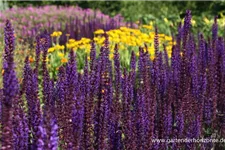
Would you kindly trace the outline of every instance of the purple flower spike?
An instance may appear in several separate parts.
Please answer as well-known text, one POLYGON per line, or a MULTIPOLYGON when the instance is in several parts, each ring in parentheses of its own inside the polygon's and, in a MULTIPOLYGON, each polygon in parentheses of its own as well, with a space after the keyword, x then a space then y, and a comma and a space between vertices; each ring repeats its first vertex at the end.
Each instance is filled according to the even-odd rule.
POLYGON ((188 10, 187 9, 184 21, 183 32, 183 50, 187 49, 186 48, 187 41, 188 35, 190 31, 191 25, 191 21, 192 15, 191 17, 191 12, 192 11, 188 10))
POLYGON ((53 118, 51 118, 50 123, 51 130, 49 138, 50 138, 49 141, 48 146, 50 150, 57 150, 58 148, 58 132, 57 134, 58 129, 58 125, 56 124, 56 120, 53 118))
POLYGON ((14 35, 14 31, 11 24, 9 20, 7 20, 4 32, 5 32, 5 48, 3 64, 4 73, 3 76, 3 94, 2 109, 1 113, 2 117, 1 116, 2 122, 2 126, 1 124, 2 132, 2 139, 1 148, 7 150, 13 149, 13 133, 12 128, 13 130, 12 123, 12 115, 13 111, 12 108, 12 104, 15 98, 18 96, 19 92, 19 86, 18 82, 14 68, 14 61, 13 57, 14 49, 15 42, 13 41, 15 40, 14 35))
POLYGON ((218 30, 217 17, 218 19, 217 15, 214 19, 214 23, 212 27, 212 38, 214 45, 215 43, 215 41, 217 40, 218 30))

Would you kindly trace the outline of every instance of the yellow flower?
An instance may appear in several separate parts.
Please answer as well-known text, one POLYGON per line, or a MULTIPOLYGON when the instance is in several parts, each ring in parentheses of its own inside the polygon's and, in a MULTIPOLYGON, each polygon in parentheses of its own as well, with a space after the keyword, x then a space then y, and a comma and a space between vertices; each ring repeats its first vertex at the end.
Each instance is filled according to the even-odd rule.
POLYGON ((56 35, 52 33, 50 36, 52 37, 56 37, 56 35))
POLYGON ((80 44, 79 49, 85 49, 85 45, 81 45, 80 44))
POLYGON ((51 53, 55 51, 55 47, 52 47, 48 49, 48 53, 51 53))
POLYGON ((5 72, 3 68, 1 73, 3 74, 1 75, 4 75, 4 71, 5 72))
POLYGON ((205 23, 208 24, 211 22, 205 17, 204 20, 205 23))
POLYGON ((61 63, 67 63, 69 61, 65 58, 62 58, 61 61, 61 63))
POLYGON ((64 44, 63 46, 62 44, 60 47, 59 45, 59 50, 64 50, 65 48, 64 44))
POLYGON ((172 37, 168 36, 165 36, 165 40, 170 41, 172 41, 172 37))
POLYGON ((60 44, 59 46, 58 44, 54 46, 55 50, 58 50, 60 48, 60 44))
POLYGON ((114 57, 115 56, 111 53, 110 55, 109 53, 109 59, 111 59, 111 61, 114 57))
POLYGON ((110 48, 110 52, 113 53, 114 53, 114 47, 112 45, 110 48))
POLYGON ((120 39, 118 38, 113 38, 112 41, 116 43, 119 43, 120 41, 120 39))
POLYGON ((85 53, 89 54, 90 53, 90 49, 87 49, 86 48, 85 53))
POLYGON ((138 56, 140 55, 139 52, 138 53, 137 51, 136 56, 140 57, 138 56))
POLYGON ((73 44, 66 43, 66 47, 69 49, 73 47, 70 46, 73 44))
POLYGON ((91 40, 88 38, 82 38, 80 41, 84 44, 90 43, 91 40))
POLYGON ((69 39, 68 43, 69 41, 69 43, 73 43, 77 40, 73 39, 69 39))
POLYGON ((104 30, 100 29, 98 30, 97 30, 93 33, 96 34, 104 34, 104 30))
POLYGON ((93 38, 94 42, 95 42, 99 41, 99 37, 95 37, 93 38))
POLYGON ((163 34, 158 34, 159 37, 165 37, 165 35, 163 34))
POLYGON ((121 34, 123 32, 120 30, 114 30, 115 34, 121 34))
POLYGON ((66 47, 69 49, 71 49, 75 47, 76 47, 77 44, 75 43, 66 43, 66 47))
POLYGON ((64 56, 64 53, 58 52, 57 55, 61 58, 65 57, 64 56))
POLYGON ((62 35, 62 32, 60 31, 55 31, 50 35, 53 37, 58 37, 62 35))
POLYGON ((150 55, 154 55, 154 47, 150 47, 149 46, 148 51, 150 55))
POLYGON ((58 45, 58 44, 54 46, 55 50, 64 50, 65 46, 63 45, 58 45))
POLYGON ((61 33, 63 32, 59 31, 57 32, 58 36, 61 36, 63 34, 61 33))
POLYGON ((172 52, 169 52, 168 55, 169 58, 171 58, 172 54, 172 52))
POLYGON ((140 36, 143 38, 147 38, 145 39, 149 38, 148 34, 144 33, 140 36))
POLYGON ((156 59, 155 58, 155 56, 151 55, 150 58, 152 60, 156 59))
POLYGON ((150 21, 149 24, 150 25, 152 26, 153 25, 153 21, 150 21))
POLYGON ((125 31, 129 29, 126 27, 120 27, 120 30, 124 30, 125 31))
POLYGON ((191 23, 194 27, 196 25, 196 21, 192 19, 191 22, 191 23))
POLYGON ((119 49, 124 50, 125 48, 125 46, 124 45, 120 45, 119 48, 119 49))

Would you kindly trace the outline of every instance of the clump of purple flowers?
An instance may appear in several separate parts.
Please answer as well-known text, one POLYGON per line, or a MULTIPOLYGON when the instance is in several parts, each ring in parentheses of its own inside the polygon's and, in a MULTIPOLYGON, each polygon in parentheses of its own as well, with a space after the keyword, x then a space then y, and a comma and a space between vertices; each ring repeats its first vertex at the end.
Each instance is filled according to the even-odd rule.
POLYGON ((83 9, 77 6, 69 6, 65 7, 61 6, 48 6, 34 7, 30 6, 25 8, 12 8, 0 13, 1 18, 0 19, 0 27, 4 27, 4 23, 6 19, 11 19, 17 33, 17 37, 21 39, 26 43, 28 42, 33 45, 35 38, 38 34, 44 30, 46 30, 50 33, 57 31, 62 31, 63 34, 60 39, 60 44, 65 44, 67 41, 69 36, 74 39, 79 40, 84 37, 89 38, 93 38, 94 36, 93 32, 99 29, 102 29, 106 31, 118 28, 122 26, 137 27, 135 23, 130 22, 126 22, 123 17, 119 14, 113 17, 104 14, 98 10, 87 9, 83 9))
POLYGON ((47 34, 42 34, 36 38, 36 63, 33 67, 29 62, 27 57, 25 61, 23 81, 20 86, 16 76, 13 53, 15 38, 11 23, 7 21, 5 27, 5 48, 3 65, 4 69, 3 80, 3 87, 0 91, 1 109, 1 150, 26 150, 30 149, 47 150, 67 149, 72 150, 146 150, 179 149, 225 149, 221 143, 198 143, 190 142, 182 143, 154 142, 153 139, 211 139, 215 138, 220 139, 225 137, 225 50, 224 39, 217 35, 218 26, 216 19, 212 28, 212 39, 205 39, 202 34, 197 35, 197 40, 190 31, 191 27, 191 11, 187 10, 184 23, 179 26, 176 43, 173 47, 171 60, 169 58, 166 49, 160 50, 158 41, 157 28, 155 39, 155 58, 151 61, 149 54, 140 46, 138 59, 132 51, 130 69, 122 68, 120 64, 120 58, 117 45, 115 46, 114 61, 109 60, 109 42, 106 34, 105 45, 101 48, 99 56, 96 56, 95 44, 92 43, 90 62, 86 59, 83 73, 77 72, 76 54, 72 50, 69 55, 69 60, 67 64, 59 68, 58 78, 54 80, 50 78, 46 65, 46 58, 50 40, 47 34))

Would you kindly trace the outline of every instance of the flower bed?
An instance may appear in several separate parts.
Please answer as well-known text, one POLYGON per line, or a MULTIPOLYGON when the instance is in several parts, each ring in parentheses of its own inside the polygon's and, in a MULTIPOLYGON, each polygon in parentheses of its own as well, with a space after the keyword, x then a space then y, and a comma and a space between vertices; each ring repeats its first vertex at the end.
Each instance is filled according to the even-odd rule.
POLYGON ((101 150, 112 149, 136 150, 143 149, 224 149, 223 143, 218 143, 209 142, 213 139, 223 139, 225 135, 224 101, 225 97, 225 60, 224 39, 217 35, 218 26, 216 18, 212 28, 212 38, 207 40, 200 34, 196 40, 191 32, 191 13, 188 9, 184 20, 184 24, 179 26, 175 44, 172 48, 172 53, 170 59, 166 50, 160 50, 158 33, 154 33, 154 58, 150 59, 149 52, 142 47, 139 48, 139 57, 136 57, 135 53, 131 51, 130 69, 122 68, 120 62, 120 54, 117 46, 115 45, 113 61, 109 58, 110 49, 109 36, 105 35, 104 45, 101 47, 99 55, 96 55, 96 49, 93 43, 90 52, 90 59, 85 58, 84 72, 78 72, 77 65, 77 52, 70 49, 68 62, 61 66, 57 78, 51 79, 47 67, 47 57, 50 44, 50 38, 48 34, 43 34, 37 37, 35 63, 32 67, 27 56, 25 62, 23 80, 20 85, 15 72, 14 55, 14 33, 10 21, 6 21, 5 32, 5 46, 3 62, 3 88, 1 92, 1 149, 59 149, 97 149, 101 150), (153 139, 161 139, 172 141, 172 139, 202 139, 210 141, 201 143, 191 142, 154 142, 153 139))

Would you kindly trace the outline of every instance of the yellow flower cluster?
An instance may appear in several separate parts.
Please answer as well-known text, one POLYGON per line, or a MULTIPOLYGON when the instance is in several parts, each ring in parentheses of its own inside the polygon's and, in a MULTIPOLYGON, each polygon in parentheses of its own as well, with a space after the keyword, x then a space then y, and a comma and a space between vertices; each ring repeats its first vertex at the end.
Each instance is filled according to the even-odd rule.
POLYGON ((90 44, 91 40, 92 39, 86 38, 80 38, 82 39, 77 41, 74 39, 69 39, 67 43, 66 44, 66 48, 69 49, 77 50, 78 49, 85 49, 85 52, 88 53, 90 52, 91 46, 90 44))
MULTIPOLYGON (((150 55, 150 59, 154 59, 154 42, 155 34, 154 29, 151 23, 148 25, 142 25, 139 29, 135 29, 126 27, 120 27, 119 29, 115 29, 107 31, 105 31, 101 29, 95 31, 94 34, 95 35, 93 39, 96 45, 99 47, 103 46, 105 39, 105 35, 104 37, 105 32, 109 37, 109 42, 110 42, 109 46, 110 50, 109 58, 113 60, 114 54, 114 48, 115 44, 118 44, 120 52, 121 51, 130 49, 135 50, 136 55, 138 56, 138 47, 141 46, 143 47, 145 43, 148 47, 148 49, 144 49, 148 51, 150 55)), ((81 38, 80 40, 70 39, 69 38, 66 44, 66 49, 81 50, 87 54, 88 55, 89 55, 91 47, 91 42, 92 40, 88 38, 81 38)), ((172 42, 172 37, 162 34, 158 34, 160 46, 162 47, 162 44, 165 44, 168 52, 169 57, 171 57, 172 49, 172 47, 175 43, 172 42)), ((53 47, 49 48, 49 53, 53 52, 58 49, 59 50, 65 49, 64 48, 64 46, 56 45, 53 47)), ((63 54, 59 53, 58 52, 58 57, 62 58, 61 59, 65 58, 63 54)), ((59 32, 60 31, 56 31, 52 33, 55 34, 59 32)), ((60 61, 63 62, 67 62, 64 60, 60 61)))
POLYGON ((104 34, 105 33, 104 30, 100 29, 98 31, 97 29, 94 33, 95 35, 100 34, 104 34))
POLYGON ((60 52, 57 53, 58 57, 63 58, 64 58, 64 53, 60 52))
POLYGON ((60 37, 62 34, 62 32, 60 31, 54 31, 51 35, 51 37, 60 37))
POLYGON ((55 51, 56 50, 64 50, 65 48, 65 46, 63 45, 58 45, 58 44, 54 46, 49 48, 48 51, 48 53, 51 53, 55 51))
MULTIPOLYGON (((225 17, 222 12, 221 14, 220 12, 220 16, 217 20, 217 23, 219 27, 224 27, 225 25, 225 17)), ((210 21, 208 18, 204 17, 203 20, 204 23, 209 26, 212 26, 214 22, 214 19, 210 19, 210 21)))
MULTIPOLYGON (((147 33, 142 31, 140 30, 142 29, 135 29, 124 27, 119 28, 121 29, 117 29, 111 30, 106 32, 109 37, 109 42, 111 43, 110 48, 111 49, 110 52, 113 53, 113 48, 116 43, 119 44, 119 50, 126 50, 128 46, 129 47, 135 47, 144 46, 144 44, 147 44, 148 46, 148 52, 152 55, 154 55, 154 41, 155 33, 154 31, 148 32, 147 33)), ((160 43, 163 43, 167 45, 167 49, 169 54, 169 56, 171 56, 172 50, 172 45, 176 44, 172 42, 172 37, 162 34, 158 34, 160 43)), ((105 32, 102 30, 97 30, 95 33, 96 37, 95 35, 94 41, 95 41, 97 45, 102 46, 104 42, 105 38, 105 37, 100 34, 105 32)), ((143 25, 142 28, 146 28, 152 31, 153 27, 154 26, 150 25, 143 25)))

